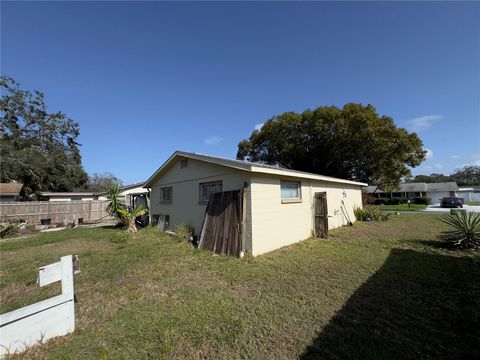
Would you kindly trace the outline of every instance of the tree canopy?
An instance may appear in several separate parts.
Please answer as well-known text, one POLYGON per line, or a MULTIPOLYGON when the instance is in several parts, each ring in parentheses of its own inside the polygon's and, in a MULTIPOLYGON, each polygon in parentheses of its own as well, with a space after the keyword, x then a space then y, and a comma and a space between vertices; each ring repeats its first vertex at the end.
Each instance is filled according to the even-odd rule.
POLYGON ((96 192, 102 192, 106 191, 112 187, 112 185, 117 185, 121 186, 123 182, 112 174, 107 172, 108 173, 96 173, 88 177, 88 180, 85 189, 89 191, 96 192))
POLYGON ((426 158, 422 142, 416 133, 410 133, 405 129, 397 127, 390 116, 380 116, 372 105, 350 103, 341 108, 334 106, 323 106, 313 110, 307 110, 302 113, 287 112, 266 121, 260 130, 253 131, 249 139, 242 140, 238 146, 237 159, 256 161, 283 166, 292 169, 359 181, 380 186, 384 189, 390 189, 397 186, 401 178, 410 175, 410 167, 416 167, 426 158))
POLYGON ((48 113, 42 92, 37 91, 33 92, 22 90, 16 80, 2 75, 0 79, 0 87, 2 91, 2 96, 0 100, 0 154, 1 158, 0 175, 0 181, 5 182, 13 180, 23 182, 25 195, 32 198, 41 191, 71 191, 85 186, 87 179, 87 175, 82 167, 79 146, 77 139, 79 135, 79 125, 62 112, 48 113))
POLYGON ((419 175, 409 178, 407 182, 424 182, 428 183, 441 182, 447 182, 452 181, 456 182, 460 186, 480 186, 480 166, 476 165, 468 165, 458 169, 456 169, 454 173, 450 175, 439 174, 435 173, 428 175, 419 175))

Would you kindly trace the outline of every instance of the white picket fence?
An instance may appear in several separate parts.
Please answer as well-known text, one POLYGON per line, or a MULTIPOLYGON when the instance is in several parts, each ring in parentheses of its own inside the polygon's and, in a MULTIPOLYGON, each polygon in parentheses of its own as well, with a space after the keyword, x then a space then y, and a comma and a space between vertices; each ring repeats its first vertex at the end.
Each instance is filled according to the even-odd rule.
POLYGON ((74 300, 73 260, 72 254, 61 258, 62 261, 39 268, 39 285, 44 286, 57 281, 61 281, 62 294, 13 311, 0 315, 0 356, 25 350, 28 347, 47 340, 54 337, 65 335, 74 331, 75 327, 74 300))

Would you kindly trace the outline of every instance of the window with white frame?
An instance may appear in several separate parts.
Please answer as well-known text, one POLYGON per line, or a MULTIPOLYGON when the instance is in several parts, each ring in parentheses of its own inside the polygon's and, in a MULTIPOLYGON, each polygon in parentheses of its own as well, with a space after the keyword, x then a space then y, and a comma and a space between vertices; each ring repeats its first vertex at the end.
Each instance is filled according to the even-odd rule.
POLYGON ((301 186, 300 182, 282 181, 281 182, 281 200, 286 202, 291 201, 296 201, 301 200, 301 186))
POLYGON ((215 193, 222 192, 223 190, 222 181, 218 181, 216 182, 200 183, 200 190, 199 188, 200 196, 199 201, 203 203, 205 203, 209 201, 211 195, 215 193))
POLYGON ((170 203, 172 202, 173 194, 173 188, 171 187, 163 187, 165 188, 160 188, 160 201, 163 203, 170 203))

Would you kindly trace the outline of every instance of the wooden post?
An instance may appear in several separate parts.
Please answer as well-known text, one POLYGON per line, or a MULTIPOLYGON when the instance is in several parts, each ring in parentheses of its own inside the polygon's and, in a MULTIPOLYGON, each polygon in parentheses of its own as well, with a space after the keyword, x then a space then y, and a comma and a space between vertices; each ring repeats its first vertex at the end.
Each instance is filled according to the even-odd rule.
POLYGON ((242 237, 241 256, 245 254, 246 242, 247 222, 247 216, 246 205, 247 199, 246 194, 246 190, 249 184, 245 182, 242 192, 242 237))

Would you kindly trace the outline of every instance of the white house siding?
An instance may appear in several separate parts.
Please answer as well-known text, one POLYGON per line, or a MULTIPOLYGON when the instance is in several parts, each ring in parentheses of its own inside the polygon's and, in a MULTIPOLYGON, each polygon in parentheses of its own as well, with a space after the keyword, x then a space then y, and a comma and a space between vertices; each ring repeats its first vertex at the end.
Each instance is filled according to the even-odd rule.
MULTIPOLYGON (((192 225, 197 235, 200 233, 206 208, 206 204, 199 202, 200 183, 216 181, 222 181, 223 191, 238 190, 243 189, 244 183, 249 181, 249 174, 243 171, 203 162, 191 159, 188 159, 188 166, 181 169, 179 160, 173 162, 157 180, 152 184, 151 191, 151 215, 169 215, 170 219, 170 226, 176 226, 183 223, 192 225), (172 203, 160 203, 160 187, 172 187, 173 191, 172 199, 172 203)), ((252 237, 247 234, 247 242, 252 237)))
POLYGON ((254 256, 262 254, 311 237, 314 228, 313 199, 315 192, 327 192, 327 201, 329 221, 329 229, 348 224, 341 209, 341 201, 344 200, 351 221, 355 221, 353 209, 362 206, 361 190, 360 186, 307 180, 303 181, 297 178, 283 178, 276 176, 256 176, 251 178, 251 211, 248 215, 248 220, 251 225, 251 234, 252 238, 251 247, 246 247, 254 256), (280 180, 301 181, 302 202, 294 203, 281 203, 280 180))
POLYGON ((62 202, 81 201, 90 201, 94 200, 94 197, 92 196, 80 197, 82 196, 74 196, 73 199, 76 199, 74 200, 73 201, 71 196, 66 196, 64 197, 50 197, 49 200, 51 202, 62 202))
POLYGON ((480 201, 480 190, 467 190, 463 191, 461 190, 457 192, 456 191, 456 196, 464 199, 464 202, 473 202, 480 201))

